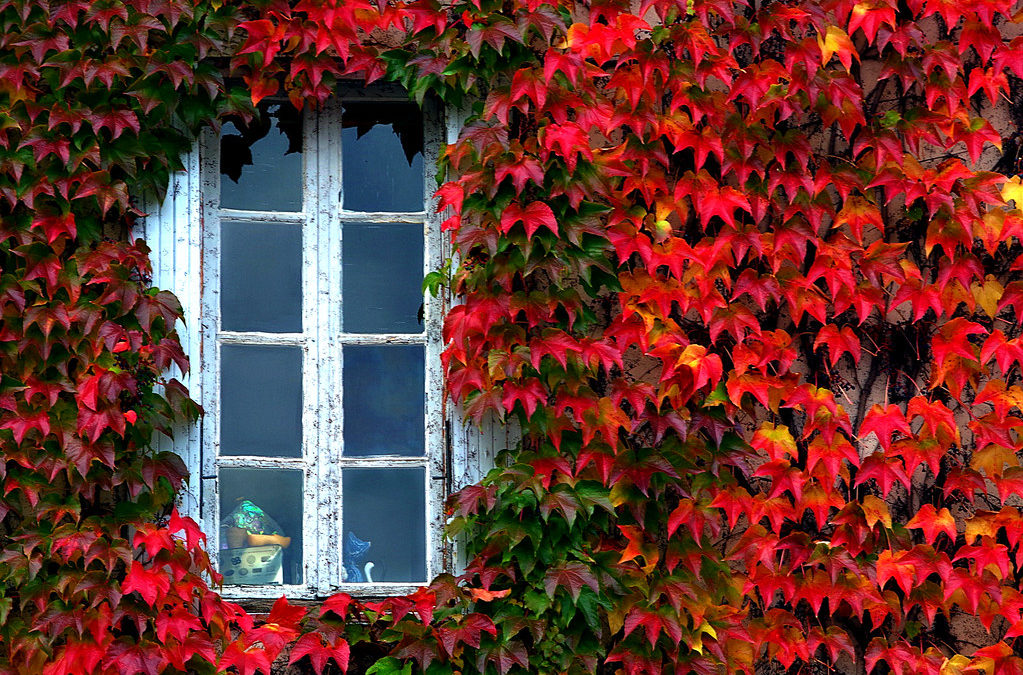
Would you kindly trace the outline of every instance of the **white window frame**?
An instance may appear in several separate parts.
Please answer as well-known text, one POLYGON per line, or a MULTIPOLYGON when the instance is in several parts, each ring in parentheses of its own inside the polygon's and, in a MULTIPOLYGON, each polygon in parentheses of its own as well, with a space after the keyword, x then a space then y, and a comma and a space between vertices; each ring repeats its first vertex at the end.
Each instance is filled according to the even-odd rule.
POLYGON ((303 212, 292 213, 223 210, 219 208, 220 153, 219 134, 207 130, 185 160, 185 171, 174 174, 164 203, 141 205, 149 214, 136 234, 144 237, 152 249, 154 285, 175 291, 182 303, 186 319, 178 328, 186 353, 191 354, 192 370, 184 381, 206 412, 199 424, 176 432, 174 439, 162 439, 158 445, 181 455, 192 476, 181 501, 180 510, 197 519, 210 538, 208 549, 216 563, 217 531, 220 520, 217 469, 234 466, 301 469, 304 473, 303 518, 303 584, 223 586, 222 593, 229 598, 317 597, 341 590, 362 596, 410 593, 421 584, 396 582, 344 583, 341 559, 341 469, 345 467, 423 467, 426 499, 426 582, 442 571, 452 571, 452 550, 442 537, 444 496, 458 484, 477 479, 479 471, 464 471, 468 436, 459 423, 453 435, 443 393, 441 328, 448 298, 424 295, 424 331, 420 334, 347 334, 341 332, 341 226, 342 222, 423 223, 425 240, 423 273, 439 268, 449 251, 442 239, 434 199, 437 154, 454 127, 444 128, 440 107, 428 101, 424 104, 424 210, 398 213, 345 211, 341 207, 341 100, 408 102, 407 96, 397 88, 352 86, 348 86, 318 111, 306 111, 303 122, 303 212), (219 345, 228 344, 286 344, 303 346, 303 457, 297 458, 218 456, 219 345), (303 332, 294 334, 219 332, 219 225, 221 216, 250 221, 303 224, 303 332), (345 457, 341 455, 343 415, 341 392, 342 346, 348 344, 423 344, 425 351, 425 457, 345 457), (458 460, 451 442, 459 436, 458 460))
MULTIPOLYGON (((133 233, 150 245, 154 286, 173 291, 181 302, 185 319, 176 326, 184 349, 191 359, 190 373, 169 372, 180 379, 206 411, 199 423, 175 430, 174 438, 156 438, 157 449, 174 451, 181 456, 192 477, 178 499, 180 512, 197 520, 210 537, 207 547, 216 563, 219 500, 216 490, 216 402, 219 386, 215 361, 219 285, 206 276, 209 257, 218 255, 219 209, 219 136, 208 130, 183 159, 184 170, 173 174, 164 201, 139 204, 144 213, 133 233)), ((494 465, 497 451, 514 446, 520 434, 513 425, 504 426, 490 418, 480 427, 465 424, 461 409, 450 405, 443 393, 440 361, 442 320, 453 299, 443 292, 438 298, 425 297, 427 384, 426 425, 429 437, 426 482, 441 484, 427 491, 427 580, 441 572, 457 572, 461 561, 457 543, 443 541, 443 496, 482 478, 494 465)), ((304 379, 304 391, 324 391, 330 424, 313 428, 305 418, 303 435, 316 435, 330 446, 328 461, 315 461, 316 483, 337 485, 333 495, 324 489, 304 499, 304 583, 297 585, 223 586, 223 595, 233 599, 302 598, 320 597, 338 590, 365 597, 413 592, 418 583, 341 583, 340 520, 340 470, 346 461, 339 456, 342 411, 339 386, 313 389, 304 379)), ((332 99, 320 113, 306 112, 303 162, 312 163, 321 179, 315 188, 306 180, 307 188, 328 195, 340 195, 340 100, 352 96, 387 101, 408 101, 401 89, 380 87, 366 91, 358 84, 342 86, 339 98, 332 99)), ((439 224, 447 215, 435 213, 434 191, 437 154, 442 143, 455 143, 469 108, 441 111, 438 105, 428 103, 424 110, 424 175, 427 197, 425 211, 398 217, 424 223, 428 236, 428 249, 424 251, 424 271, 437 269, 451 253, 448 237, 441 234, 439 224)), ((341 211, 339 200, 331 207, 325 199, 321 210, 307 217, 316 219, 315 236, 328 232, 346 217, 366 222, 377 216, 387 220, 391 215, 341 211)), ((311 261, 327 270, 340 265, 340 238, 328 239, 329 245, 311 261)), ((340 352, 338 341, 325 325, 319 349, 340 352)), ((340 313, 340 283, 324 289, 336 314, 340 313)), ((360 336, 346 336, 348 344, 359 344, 360 336)), ((311 371, 340 372, 320 365, 311 371)))

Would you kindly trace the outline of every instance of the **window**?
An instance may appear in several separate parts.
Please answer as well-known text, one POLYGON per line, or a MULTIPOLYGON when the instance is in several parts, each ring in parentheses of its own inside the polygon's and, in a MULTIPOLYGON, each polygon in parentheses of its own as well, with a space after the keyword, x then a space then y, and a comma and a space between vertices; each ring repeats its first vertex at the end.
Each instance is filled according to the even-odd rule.
POLYGON ((198 426, 182 429, 161 444, 182 456, 192 476, 180 507, 209 533, 211 556, 227 576, 224 594, 238 598, 309 597, 339 589, 362 594, 404 593, 452 566, 441 534, 443 498, 452 490, 479 479, 492 464, 495 451, 514 443, 517 434, 494 423, 479 431, 462 425, 460 412, 444 408, 439 335, 446 299, 421 296, 422 273, 440 265, 445 255, 438 219, 428 206, 439 143, 454 140, 460 114, 448 114, 446 129, 436 108, 411 106, 402 90, 352 88, 317 112, 295 113, 289 105, 268 104, 257 123, 227 125, 220 136, 210 132, 185 160, 186 170, 175 174, 163 204, 142 204, 148 214, 139 233, 152 248, 154 285, 176 292, 187 320, 177 327, 193 368, 183 381, 207 412, 198 426))
POLYGON ((423 272, 439 267, 443 257, 438 221, 428 204, 442 131, 437 107, 412 105, 401 90, 351 88, 318 111, 296 112, 289 104, 265 103, 255 121, 225 123, 221 134, 207 133, 162 206, 152 208, 144 233, 154 251, 154 282, 178 292, 187 316, 182 338, 193 364, 189 387, 206 412, 200 426, 173 443, 192 470, 189 507, 210 537, 210 554, 225 577, 224 594, 237 597, 314 596, 340 589, 370 593, 408 592, 449 566, 441 534, 443 500, 451 481, 439 354, 443 301, 422 295, 423 272))

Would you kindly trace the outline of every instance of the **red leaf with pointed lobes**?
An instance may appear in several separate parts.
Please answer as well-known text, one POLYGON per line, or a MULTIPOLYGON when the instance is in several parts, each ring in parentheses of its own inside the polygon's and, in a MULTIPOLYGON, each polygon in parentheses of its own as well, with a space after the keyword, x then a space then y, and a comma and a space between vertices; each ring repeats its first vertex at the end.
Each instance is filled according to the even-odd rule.
POLYGON ((975 575, 979 577, 986 571, 994 575, 1000 580, 1007 579, 1013 567, 1009 559, 1008 550, 1004 545, 991 542, 984 542, 980 545, 969 545, 960 547, 957 551, 952 563, 961 560, 971 560, 974 564, 972 570, 975 575))
POLYGON ((511 176, 513 185, 517 194, 521 194, 528 180, 532 180, 536 185, 542 187, 544 183, 544 173, 543 169, 537 160, 531 157, 523 155, 511 163, 498 164, 495 170, 495 184, 500 184, 506 177, 511 176))
POLYGON ((1023 675, 1023 661, 1006 642, 1000 641, 996 644, 979 648, 974 652, 969 665, 963 672, 980 672, 1002 675, 1023 675))
POLYGON ((901 456, 906 468, 907 475, 911 476, 921 464, 926 464, 934 476, 939 475, 941 462, 948 450, 949 443, 941 443, 931 438, 921 438, 917 439, 900 439, 894 442, 888 452, 889 456, 901 456))
POLYGON ((802 499, 802 491, 805 480, 805 474, 787 461, 779 459, 764 463, 754 472, 753 476, 769 477, 772 482, 771 490, 768 499, 776 497, 787 491, 792 495, 797 502, 802 499))
POLYGON ((503 385, 502 404, 508 413, 513 412, 516 402, 522 406, 526 414, 527 418, 531 417, 539 405, 546 403, 548 395, 540 381, 535 379, 529 379, 523 384, 518 384, 507 380, 503 385))
POLYGON ((191 633, 180 641, 173 639, 168 640, 164 647, 170 665, 182 671, 188 671, 187 662, 196 655, 208 662, 212 663, 216 662, 217 656, 213 642, 208 635, 200 631, 201 629, 191 633))
POLYGON ((567 562, 548 569, 544 579, 544 587, 548 596, 553 599, 557 587, 567 587, 574 603, 578 600, 581 590, 584 585, 588 587, 595 593, 599 593, 599 585, 597 579, 587 565, 579 562, 567 562))
POLYGON ((66 236, 70 239, 74 239, 77 233, 77 229, 74 214, 69 212, 65 214, 44 216, 38 214, 32 221, 31 227, 36 228, 41 228, 46 236, 49 243, 52 243, 62 236, 66 236))
POLYGON ((45 410, 31 414, 21 413, 17 416, 7 420, 0 424, 0 429, 10 429, 14 437, 15 443, 19 445, 30 431, 37 430, 44 437, 48 435, 51 429, 49 415, 45 410))
MULTIPOLYGON (((882 589, 889 579, 894 579, 903 592, 908 595, 914 586, 917 575, 917 565, 915 560, 905 560, 907 551, 900 551, 894 552, 888 549, 881 551, 875 564, 877 575, 876 585, 882 589)), ((933 570, 920 569, 919 573, 923 579, 933 570)))
POLYGON ((939 511, 931 504, 924 504, 907 524, 906 528, 923 530, 926 542, 933 545, 940 533, 945 533, 951 541, 955 541, 957 534, 955 521, 948 509, 943 507, 939 511))
POLYGON ((760 427, 754 434, 751 443, 752 447, 764 453, 772 460, 786 460, 795 458, 798 454, 795 441, 787 426, 783 425, 776 425, 769 422, 763 422, 760 427))
POLYGON ((662 630, 672 644, 678 644, 682 639, 682 630, 676 617, 672 616, 667 607, 659 610, 636 607, 629 612, 624 621, 624 635, 627 636, 637 628, 642 627, 651 646, 655 646, 662 630))
POLYGON ((308 610, 304 607, 289 604, 285 596, 282 596, 275 601, 266 620, 267 624, 275 624, 281 628, 286 629, 294 630, 298 629, 301 620, 306 614, 308 610))
POLYGON ((168 661, 161 645, 147 640, 142 640, 138 642, 125 638, 121 638, 110 645, 107 651, 106 664, 115 667, 117 672, 121 675, 136 675, 140 673, 147 675, 158 675, 163 672, 168 661))
POLYGON ((138 592, 149 606, 153 606, 166 595, 170 588, 170 579, 163 569, 159 568, 152 569, 146 568, 140 561, 134 560, 121 586, 121 591, 126 594, 132 592, 138 592))
POLYGON ((859 435, 861 439, 871 432, 875 433, 881 445, 886 451, 890 448, 893 435, 898 432, 906 436, 912 436, 912 432, 904 414, 896 404, 889 404, 885 409, 878 404, 874 404, 866 414, 860 426, 859 435))
POLYGON ((503 211, 500 223, 502 231, 507 234, 516 223, 522 222, 525 228, 527 236, 531 238, 540 226, 547 227, 553 234, 558 234, 558 227, 556 219, 550 207, 542 202, 532 202, 523 209, 517 202, 513 202, 503 211))
POLYGON ((841 357, 845 353, 849 353, 855 364, 859 363, 862 349, 859 338, 849 326, 844 326, 840 329, 832 324, 827 324, 821 328, 814 342, 815 351, 822 346, 828 347, 828 357, 832 367, 836 366, 841 357))
POLYGON ((225 670, 233 665, 241 675, 254 675, 258 671, 267 674, 271 672, 271 661, 265 649, 255 646, 246 646, 242 637, 228 645, 220 659, 219 666, 225 670))
POLYGON ((342 619, 346 619, 349 607, 358 603, 351 596, 346 593, 336 593, 321 603, 319 615, 322 616, 328 612, 332 612, 342 619))
POLYGON ((858 486, 871 479, 876 480, 883 496, 887 497, 896 481, 900 483, 909 491, 911 485, 911 481, 905 470, 902 460, 897 458, 885 458, 881 453, 875 453, 866 457, 860 465, 854 486, 858 486))
POLYGON ((803 498, 796 506, 794 513, 794 520, 798 521, 803 511, 808 510, 814 515, 818 529, 822 529, 828 525, 830 509, 841 510, 846 503, 842 495, 836 491, 826 492, 815 484, 803 490, 803 498))
POLYGON ((949 354, 972 360, 978 360, 978 349, 967 340, 968 336, 987 333, 983 326, 960 317, 956 317, 942 325, 932 339, 932 350, 934 361, 938 364, 943 364, 949 354))
POLYGON ((869 43, 874 43, 879 30, 883 24, 893 29, 897 27, 894 5, 887 2, 875 3, 859 2, 853 6, 848 25, 848 34, 852 35, 858 28, 862 30, 869 43))
POLYGON ((135 548, 145 547, 146 553, 151 559, 153 557, 162 550, 173 550, 174 544, 168 529, 158 527, 155 525, 147 523, 138 526, 133 542, 135 548))
POLYGON ((307 656, 315 672, 322 673, 329 660, 333 660, 343 673, 347 671, 350 653, 350 649, 347 641, 339 637, 332 643, 328 644, 320 633, 310 632, 300 637, 293 648, 289 660, 289 664, 293 664, 307 656))
POLYGON ((646 542, 646 537, 642 529, 636 526, 618 525, 619 529, 628 541, 628 545, 622 552, 619 564, 634 560, 642 555, 645 561, 644 570, 650 571, 655 567, 660 556, 656 543, 646 542))
POLYGON ((437 597, 435 593, 424 587, 419 587, 415 592, 407 597, 414 603, 415 609, 424 624, 430 624, 433 619, 433 614, 434 610, 437 606, 437 597))
POLYGON ((486 672, 486 666, 487 662, 493 663, 499 675, 505 675, 513 666, 517 665, 525 670, 529 670, 529 654, 524 644, 519 639, 513 639, 488 651, 480 651, 476 661, 479 672, 486 672))
POLYGON ((807 457, 806 466, 808 472, 813 472, 818 464, 822 465, 830 476, 837 476, 842 475, 843 469, 842 461, 847 461, 854 467, 858 467, 860 463, 860 458, 857 450, 845 437, 836 433, 829 442, 823 435, 814 436, 807 445, 807 457))

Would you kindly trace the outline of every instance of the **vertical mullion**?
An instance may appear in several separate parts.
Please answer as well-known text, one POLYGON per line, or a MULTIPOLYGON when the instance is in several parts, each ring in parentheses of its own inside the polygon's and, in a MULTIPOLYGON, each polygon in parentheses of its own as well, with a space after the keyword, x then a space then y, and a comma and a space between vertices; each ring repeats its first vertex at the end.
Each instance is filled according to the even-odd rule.
MULTIPOLYGON (((451 489, 456 490, 470 483, 481 479, 485 471, 480 471, 480 431, 474 432, 464 420, 461 405, 450 405, 442 398, 444 405, 444 417, 446 425, 446 442, 451 447, 451 464, 447 468, 452 474, 451 489)), ((457 142, 464 122, 471 114, 468 104, 459 106, 445 106, 442 144, 453 144, 457 142)), ((455 574, 463 572, 466 562, 465 539, 464 534, 451 541, 451 562, 448 571, 455 574)), ((441 256, 450 257, 452 268, 456 268, 460 262, 448 237, 441 237, 441 256)), ((451 289, 447 287, 440 295, 444 302, 442 313, 446 313, 451 307, 460 302, 451 289)), ((450 207, 443 213, 434 215, 438 222, 451 215, 450 207)))
MULTIPOLYGON (((335 456, 339 459, 345 454, 344 429, 345 414, 344 407, 344 368, 345 352, 340 338, 345 332, 343 313, 344 301, 343 292, 344 222, 340 215, 344 208, 343 119, 344 99, 339 95, 334 98, 334 113, 336 140, 336 154, 337 203, 333 204, 332 215, 336 224, 332 241, 337 247, 338 254, 333 259, 335 303, 335 323, 331 326, 338 340, 334 352, 335 357, 334 368, 336 380, 335 387, 335 421, 334 430, 336 435, 335 456)), ((332 490, 336 496, 335 517, 337 538, 331 551, 335 558, 338 585, 346 581, 343 560, 345 543, 344 538, 344 515, 343 470, 338 462, 332 462, 333 477, 332 490)))
POLYGON ((219 343, 217 338, 220 322, 220 220, 219 215, 220 193, 220 151, 219 136, 211 130, 205 130, 200 139, 200 167, 203 199, 201 207, 202 219, 200 227, 203 246, 203 259, 201 333, 203 348, 200 353, 201 403, 206 413, 203 422, 200 477, 201 483, 201 501, 200 508, 202 529, 216 538, 212 545, 213 550, 219 551, 219 490, 218 470, 220 413, 219 407, 220 375, 219 343))
POLYGON ((341 125, 340 121, 341 103, 336 97, 326 103, 317 116, 314 155, 317 169, 315 190, 317 199, 315 211, 310 209, 311 217, 315 218, 318 235, 318 286, 316 300, 319 314, 316 329, 320 351, 317 365, 321 378, 319 390, 318 453, 314 468, 319 485, 317 507, 319 528, 319 591, 324 594, 340 584, 340 566, 342 524, 340 471, 338 463, 342 439, 341 414, 341 355, 338 337, 341 324, 341 253, 339 205, 335 200, 341 189, 340 166, 341 125))
POLYGON ((318 289, 320 268, 318 262, 319 232, 317 181, 319 172, 317 162, 317 117, 314 110, 305 108, 303 117, 302 273, 302 333, 305 339, 302 358, 302 456, 304 460, 302 505, 303 513, 303 586, 314 590, 318 587, 320 550, 318 511, 319 482, 317 454, 320 448, 319 429, 320 358, 318 289))
MULTIPOLYGON (((427 581, 444 569, 443 504, 449 468, 446 464, 443 392, 443 371, 440 358, 443 347, 441 335, 444 308, 441 296, 434 297, 424 292, 425 366, 425 448, 427 461, 425 493, 426 547, 426 569, 427 581)), ((424 204, 426 215, 424 222, 424 275, 441 267, 443 260, 441 235, 436 213, 434 174, 442 139, 441 109, 434 101, 428 99, 423 106, 424 144, 424 204)))

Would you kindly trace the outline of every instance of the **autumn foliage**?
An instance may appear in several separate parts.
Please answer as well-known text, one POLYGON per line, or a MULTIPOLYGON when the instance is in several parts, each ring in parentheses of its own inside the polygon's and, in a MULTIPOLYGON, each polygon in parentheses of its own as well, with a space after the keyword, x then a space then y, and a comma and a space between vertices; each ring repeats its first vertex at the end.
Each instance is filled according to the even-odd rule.
POLYGON ((370 1, 4 0, 0 59, 0 467, 0 673, 268 672, 275 658, 305 668, 411 674, 782 672, 1023 672, 1023 463, 1023 343, 1023 186, 1020 182, 1023 12, 1018 2, 971 0, 751 2, 724 0, 454 0, 370 1), (218 598, 201 532, 170 507, 185 475, 179 459, 153 451, 153 436, 198 413, 167 369, 188 367, 173 330, 180 311, 172 295, 149 287, 146 246, 126 240, 136 197, 160 193, 198 127, 283 90, 298 106, 325 101, 341 78, 398 80, 416 98, 435 97, 467 117, 458 141, 445 149, 438 200, 456 254, 451 272, 431 274, 427 284, 459 298, 445 323, 447 386, 472 423, 517 419, 524 437, 485 479, 452 497, 450 527, 470 555, 464 575, 442 577, 412 596, 369 601, 338 594, 311 611, 282 600, 260 618, 218 598))

